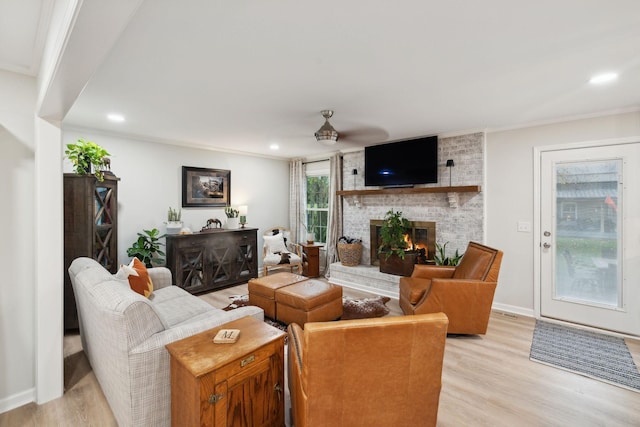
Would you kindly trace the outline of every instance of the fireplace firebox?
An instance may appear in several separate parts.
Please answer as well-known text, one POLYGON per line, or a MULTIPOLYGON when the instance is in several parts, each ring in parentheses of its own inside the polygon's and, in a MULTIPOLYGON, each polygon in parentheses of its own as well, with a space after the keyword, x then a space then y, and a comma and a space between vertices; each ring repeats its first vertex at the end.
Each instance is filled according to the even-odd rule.
MULTIPOLYGON (((407 240, 409 249, 426 249, 425 255, 427 260, 433 259, 435 254, 436 230, 436 223, 428 221, 410 221, 410 226, 407 230, 407 240)), ((379 265, 378 256, 378 248, 381 243, 380 230, 384 222, 383 220, 370 220, 370 238, 371 254, 370 252, 371 265, 379 265)))

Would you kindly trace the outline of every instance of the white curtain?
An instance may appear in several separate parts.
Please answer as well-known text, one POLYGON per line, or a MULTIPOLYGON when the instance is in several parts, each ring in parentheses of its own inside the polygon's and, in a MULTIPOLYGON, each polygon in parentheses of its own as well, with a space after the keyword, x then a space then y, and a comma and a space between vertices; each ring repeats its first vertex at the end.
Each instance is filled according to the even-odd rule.
POLYGON ((289 226, 292 232, 292 242, 300 242, 306 240, 306 233, 304 226, 306 207, 306 182, 305 167, 302 159, 295 159, 290 162, 290 199, 289 226))
POLYGON ((329 278, 330 272, 329 265, 338 261, 337 246, 338 239, 342 236, 343 230, 343 220, 342 197, 335 194, 337 191, 342 190, 343 184, 343 179, 342 156, 339 154, 335 154, 330 159, 330 175, 329 179, 330 183, 329 192, 329 209, 326 246, 326 255, 325 276, 329 278))

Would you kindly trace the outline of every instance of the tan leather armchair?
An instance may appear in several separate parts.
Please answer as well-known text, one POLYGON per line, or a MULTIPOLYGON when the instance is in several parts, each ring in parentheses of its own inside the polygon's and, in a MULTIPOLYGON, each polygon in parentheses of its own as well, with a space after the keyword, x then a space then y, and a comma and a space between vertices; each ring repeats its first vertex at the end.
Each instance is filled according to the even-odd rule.
POLYGON ((418 314, 444 312, 449 318, 448 334, 486 334, 494 294, 497 284, 500 266, 503 255, 501 251, 474 242, 470 242, 458 266, 415 265, 412 277, 401 277, 399 285, 399 304, 404 314, 418 314))
POLYGON ((288 377, 292 408, 292 418, 295 427, 420 426, 436 426, 444 352, 448 320, 443 313, 424 315, 307 323, 303 329, 297 324, 289 324, 288 377))

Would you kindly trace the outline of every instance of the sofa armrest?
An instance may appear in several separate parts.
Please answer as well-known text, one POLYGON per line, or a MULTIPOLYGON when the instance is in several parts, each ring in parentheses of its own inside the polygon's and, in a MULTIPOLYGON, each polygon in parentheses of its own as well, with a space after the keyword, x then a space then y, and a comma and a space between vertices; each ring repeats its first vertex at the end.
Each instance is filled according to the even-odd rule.
POLYGON ((164 267, 153 267, 148 269, 149 275, 153 283, 154 289, 159 289, 173 285, 172 284, 172 276, 171 272, 168 268, 164 267))
POLYGON ((452 266, 441 266, 421 264, 415 264, 413 272, 411 277, 416 278, 452 278, 456 267, 452 266))

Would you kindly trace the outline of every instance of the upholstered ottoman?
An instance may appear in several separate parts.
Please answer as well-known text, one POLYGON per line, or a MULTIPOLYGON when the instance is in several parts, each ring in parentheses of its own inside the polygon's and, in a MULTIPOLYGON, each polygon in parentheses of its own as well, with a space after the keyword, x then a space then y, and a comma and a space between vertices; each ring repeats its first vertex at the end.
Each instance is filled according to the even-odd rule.
POLYGON ((337 319, 342 316, 342 286, 327 283, 323 281, 311 279, 280 288, 275 292, 277 320, 287 324, 296 323, 302 326, 307 322, 324 321, 331 321, 337 319))
POLYGON ((279 289, 308 279, 307 277, 289 272, 281 272, 258 278, 252 279, 248 282, 249 304, 261 307, 264 311, 264 315, 272 319, 276 319, 276 311, 275 292, 279 289))

